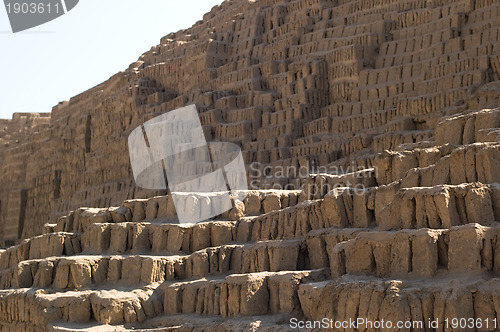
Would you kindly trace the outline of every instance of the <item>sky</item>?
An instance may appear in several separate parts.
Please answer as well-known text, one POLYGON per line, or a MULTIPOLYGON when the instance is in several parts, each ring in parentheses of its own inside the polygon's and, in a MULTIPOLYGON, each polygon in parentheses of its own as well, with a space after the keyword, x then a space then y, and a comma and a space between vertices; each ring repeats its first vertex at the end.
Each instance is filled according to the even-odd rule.
POLYGON ((5 7, 0 5, 0 99, 0 119, 10 119, 15 112, 30 112, 35 113, 50 112, 52 107, 106 80, 116 73, 125 69, 153 46, 159 44, 160 38, 172 32, 190 27, 214 6, 220 4, 222 0, 81 0, 76 7, 59 18, 29 30, 13 34, 10 26, 5 7))

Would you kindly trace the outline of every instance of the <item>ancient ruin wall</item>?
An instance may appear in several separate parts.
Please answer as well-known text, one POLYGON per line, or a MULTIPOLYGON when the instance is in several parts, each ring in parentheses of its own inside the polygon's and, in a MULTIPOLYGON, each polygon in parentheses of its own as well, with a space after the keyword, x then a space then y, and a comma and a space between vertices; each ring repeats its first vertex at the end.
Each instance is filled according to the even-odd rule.
MULTIPOLYGON (((258 1, 234 0, 215 7, 191 28, 168 35, 129 68, 97 86, 54 107, 50 117, 31 115, 17 115, 10 121, 1 121, 0 126, 15 134, 6 135, 0 132, 0 139, 9 143, 0 147, 0 212, 1 238, 10 241, 39 234, 43 224, 81 206, 103 207, 117 205, 126 199, 145 197, 161 193, 141 190, 134 185, 128 157, 127 137, 131 130, 153 116, 195 102, 209 140, 234 141, 242 146, 247 164, 254 162, 275 167, 308 165, 353 166, 372 166, 375 154, 403 143, 414 143, 436 138, 435 125, 442 117, 472 109, 498 107, 497 81, 500 77, 499 6, 494 0, 383 0, 358 1, 344 0, 258 1)), ((292 179, 270 178, 267 184, 296 182, 292 179)), ((402 174, 391 174, 389 181, 402 174)))

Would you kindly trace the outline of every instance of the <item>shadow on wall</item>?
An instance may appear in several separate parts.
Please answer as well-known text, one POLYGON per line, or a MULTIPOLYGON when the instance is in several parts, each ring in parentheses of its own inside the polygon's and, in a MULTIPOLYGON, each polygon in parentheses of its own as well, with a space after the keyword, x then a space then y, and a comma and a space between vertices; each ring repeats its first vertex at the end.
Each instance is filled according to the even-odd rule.
POLYGON ((20 204, 19 211, 18 232, 17 237, 19 240, 22 236, 24 225, 26 212, 27 196, 27 189, 22 189, 20 195, 20 204))

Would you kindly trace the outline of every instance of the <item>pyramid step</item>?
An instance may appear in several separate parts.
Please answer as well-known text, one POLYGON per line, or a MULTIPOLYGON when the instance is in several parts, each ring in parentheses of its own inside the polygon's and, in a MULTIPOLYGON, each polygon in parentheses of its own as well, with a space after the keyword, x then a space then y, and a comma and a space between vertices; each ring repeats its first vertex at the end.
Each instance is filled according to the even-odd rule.
POLYGON ((494 166, 494 160, 498 160, 500 145, 496 142, 484 142, 480 143, 472 143, 459 146, 451 144, 420 149, 411 149, 403 151, 386 151, 380 154, 372 161, 377 170, 376 179, 380 186, 404 179, 404 187, 423 186, 421 187, 448 184, 456 185, 467 182, 495 183, 500 181, 494 166))
POLYGON ((500 185, 496 183, 492 184, 483 184, 479 183, 466 183, 459 185, 444 185, 428 187, 400 188, 391 199, 392 193, 388 192, 389 196, 384 199, 390 199, 386 207, 379 204, 378 214, 376 208, 375 214, 378 226, 382 229, 425 228, 445 228, 472 223, 478 223, 484 225, 489 225, 500 220, 500 185))
POLYGON ((376 174, 377 170, 373 168, 362 169, 358 170, 353 168, 333 167, 325 167, 320 169, 321 172, 325 172, 329 171, 333 172, 350 171, 342 174, 331 174, 327 173, 311 174, 302 181, 301 186, 302 191, 299 197, 300 202, 307 200, 320 199, 324 198, 327 193, 336 188, 347 187, 362 189, 367 189, 376 186, 376 174))
POLYGON ((274 241, 270 240, 246 245, 235 244, 203 249, 181 259, 176 264, 176 279, 199 277, 216 274, 293 270, 330 267, 333 275, 364 273, 370 273, 380 276, 406 277, 411 276, 433 276, 439 271, 447 270, 451 272, 464 271, 497 271, 494 258, 496 238, 500 228, 500 223, 488 227, 477 224, 469 224, 448 229, 431 229, 391 231, 379 231, 375 229, 343 229, 333 228, 310 231, 306 239, 299 239, 274 241), (467 252, 460 253, 460 244, 464 239, 478 246, 468 247, 467 252))
POLYGON ((162 313, 163 307, 160 294, 151 290, 141 290, 135 289, 129 292, 119 291, 113 289, 91 293, 90 300, 92 307, 93 318, 99 323, 108 324, 117 324, 143 322, 149 318, 153 318, 162 313))
POLYGON ((117 324, 143 322, 148 318, 152 318, 163 312, 162 298, 159 294, 148 288, 140 289, 135 287, 129 290, 121 288, 121 290, 111 289, 62 292, 26 289, 0 291, 0 305, 6 309, 2 322, 11 323, 29 323, 38 327, 38 331, 44 330, 48 323, 62 321, 77 323, 87 323, 93 319, 100 324, 117 324))
POLYGON ((445 228, 472 223, 478 223, 488 225, 500 219, 500 184, 465 183, 460 185, 442 185, 431 187, 423 187, 401 188, 401 182, 396 182, 389 185, 360 190, 353 188, 337 188, 329 192, 323 200, 318 201, 322 205, 319 209, 323 213, 316 218, 321 222, 329 227, 370 227, 377 226, 382 230, 399 229, 430 228, 445 228))
POLYGON ((224 278, 203 278, 191 281, 175 282, 167 282, 160 286, 164 294, 164 308, 167 315, 183 314, 214 315, 220 315, 226 317, 257 315, 276 313, 299 314, 301 309, 298 301, 297 290, 301 282, 325 280, 325 270, 311 270, 313 271, 271 272, 240 274, 230 275, 224 278))
POLYGON ((230 273, 241 273, 292 270, 303 270, 309 268, 308 255, 305 239, 279 241, 267 241, 242 245, 226 245, 203 249, 188 255, 174 255, 165 253, 160 256, 139 254, 135 255, 80 255, 68 257, 54 257, 24 261, 13 267, 0 272, 0 284, 5 288, 18 287, 25 288, 36 287, 60 289, 82 289, 102 285, 118 283, 127 285, 134 284, 148 284, 170 280, 179 280, 212 275, 222 275, 230 273))
POLYGON ((0 307, 4 308, 1 319, 6 324, 31 324, 34 330, 42 330, 50 323, 61 322, 86 323, 93 320, 101 324, 112 324, 142 323, 161 314, 174 315, 178 314, 217 315, 224 317, 247 316, 275 313, 300 314, 301 310, 297 292, 302 282, 325 280, 325 270, 312 270, 314 271, 273 272, 230 275, 224 278, 212 279, 203 279, 174 283, 168 282, 161 285, 161 292, 150 287, 138 288, 100 289, 62 292, 46 290, 22 289, 0 291, 0 307))
POLYGON ((54 257, 43 259, 23 261, 15 267, 1 272, 0 277, 0 282, 3 288, 29 288, 33 287, 52 288, 59 290, 73 289, 82 289, 109 284, 131 285, 136 284, 149 284, 173 279, 179 276, 184 277, 186 257, 177 255, 167 256, 135 255, 117 255, 113 256, 88 256, 54 257))
POLYGON ((24 240, 18 245, 11 247, 0 253, 0 270, 4 270, 15 266, 20 262, 30 259, 35 259, 56 256, 77 254, 81 252, 81 246, 79 236, 71 233, 58 232, 60 233, 50 233, 24 240))
MULTIPOLYGON (((173 200, 170 196, 160 196, 152 198, 124 201, 120 207, 100 208, 81 208, 71 212, 67 215, 59 218, 54 230, 60 232, 64 231, 78 233, 85 232, 90 225, 97 223, 116 223, 133 221, 138 222, 144 221, 149 222, 157 220, 163 222, 178 223, 177 217, 173 200)), ((252 190, 248 191, 238 191, 238 195, 245 195, 243 205, 239 211, 228 211, 216 217, 216 219, 228 219, 234 214, 233 219, 237 220, 240 216, 251 215, 257 215, 292 206, 296 204, 299 191, 295 190, 252 190)), ((206 199, 211 199, 207 195, 206 199)))
POLYGON ((142 253, 151 252, 157 255, 166 251, 173 253, 189 253, 203 248, 231 243, 235 240, 235 221, 213 221, 194 224, 177 224, 142 222, 108 223, 97 223, 89 226, 82 236, 82 249, 85 254, 99 254, 103 253, 120 254, 129 252, 136 253, 142 253))
POLYGON ((78 235, 70 233, 51 233, 23 241, 20 245, 8 249, 0 254, 0 268, 7 269, 27 259, 76 254, 81 251, 80 246, 85 254, 161 253, 167 251, 173 253, 191 253, 200 249, 232 243, 265 240, 287 239, 305 236, 311 230, 333 227, 372 227, 377 224, 382 229, 396 229, 424 227, 441 228, 473 222, 489 225, 496 219, 500 210, 499 185, 466 184, 457 186, 439 186, 431 188, 406 188, 400 189, 397 183, 390 186, 375 187, 359 193, 350 188, 338 188, 327 194, 323 200, 307 201, 285 209, 270 212, 257 217, 243 218, 239 222, 218 221, 187 225, 127 222, 123 223, 91 223, 81 237, 81 245, 78 235))
POLYGON ((312 229, 330 227, 329 223, 324 225, 321 207, 321 201, 302 202, 294 206, 269 212, 260 216, 242 218, 238 221, 214 221, 195 224, 173 224, 142 222, 110 223, 97 223, 90 225, 82 236, 82 248, 84 253, 91 254, 111 253, 118 254, 129 252, 151 252, 157 254, 166 250, 173 253, 191 253, 200 249, 228 244, 236 242, 241 243, 264 240, 288 239, 305 236, 312 229))
POLYGON ((490 138, 488 135, 492 129, 497 129, 500 125, 500 109, 484 109, 479 111, 473 112, 469 110, 463 114, 454 115, 449 117, 444 117, 441 121, 436 124, 436 143, 440 145, 449 143, 454 144, 467 144, 477 142, 482 142, 495 141, 496 135, 490 138))
POLYGON ((228 245, 204 249, 191 254, 184 262, 185 279, 202 277, 212 275, 232 273, 254 273, 270 271, 272 272, 283 271, 304 270, 309 268, 308 256, 305 239, 297 239, 293 240, 265 241, 253 244, 239 245, 228 245))
MULTIPOLYGON (((372 325, 384 321, 388 324, 394 324, 388 330, 394 329, 398 322, 410 322, 416 325, 404 326, 398 330, 405 331, 440 331, 463 330, 494 331, 498 330, 498 320, 496 304, 499 300, 500 279, 488 277, 482 278, 473 278, 463 275, 433 280, 425 278, 406 281, 368 277, 347 276, 324 282, 306 283, 300 285, 298 293, 305 320, 320 320, 326 317, 334 319, 334 322, 356 321, 360 318, 359 324, 354 326, 354 330, 379 330, 372 325), (482 326, 469 329, 462 329, 459 325, 451 326, 453 319, 457 319, 458 325, 460 318, 476 318, 482 322, 482 326), (445 319, 448 319, 449 327, 444 326, 445 319)), ((338 326, 333 325, 332 330, 339 330, 338 326)))
POLYGON ((494 257, 500 249, 497 245, 500 234, 500 223, 489 227, 476 224, 471 224, 439 230, 426 229, 414 230, 359 232, 354 238, 341 242, 330 241, 326 247, 329 259, 332 276, 341 276, 345 274, 356 275, 375 275, 379 277, 408 278, 430 277, 455 273, 466 273, 470 275, 500 271, 500 266, 494 257))

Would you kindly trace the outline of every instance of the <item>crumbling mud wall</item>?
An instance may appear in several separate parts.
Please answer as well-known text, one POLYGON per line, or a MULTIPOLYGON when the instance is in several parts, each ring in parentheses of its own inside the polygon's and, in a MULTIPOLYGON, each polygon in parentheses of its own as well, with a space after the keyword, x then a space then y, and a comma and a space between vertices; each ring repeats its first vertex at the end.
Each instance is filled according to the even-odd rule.
MULTIPOLYGON (((191 28, 168 35, 127 69, 102 84, 56 106, 50 116, 20 115, 0 124, 6 128, 0 138, 6 145, 0 149, 0 222, 4 244, 17 243, 0 252, 0 331, 74 331, 111 323, 116 330, 187 331, 285 331, 327 318, 329 330, 404 331, 498 330, 500 319, 500 172, 500 18, 500 2, 491 0, 256 0, 224 1, 191 28), (128 157, 127 136, 136 127, 156 115, 193 103, 197 106, 207 141, 231 141, 242 147, 251 187, 244 200, 207 223, 178 224, 173 197, 166 192, 141 190, 134 185, 128 157), (366 322, 352 328, 349 321, 366 322)), ((208 210, 216 194, 203 197, 208 210)))
MULTIPOLYGON (((50 116, 15 115, 13 120, 1 122, 11 136, 0 149, 2 171, 0 175, 0 221, 3 240, 14 240, 40 234, 43 224, 81 206, 104 207, 115 205, 126 199, 142 198, 163 193, 142 190, 134 185, 128 157, 127 137, 131 130, 153 116, 192 103, 197 105, 208 139, 237 142, 242 147, 247 165, 255 164, 255 170, 269 165, 266 179, 261 172, 252 183, 255 188, 285 187, 298 190, 302 179, 277 173, 277 169, 315 165, 340 169, 372 167, 378 153, 397 150, 401 144, 420 144, 436 141, 436 146, 496 141, 498 124, 496 114, 471 113, 498 106, 498 83, 500 67, 496 2, 483 0, 360 1, 278 1, 228 1, 215 7, 191 28, 168 35, 129 68, 97 86, 54 107, 50 116)), ((379 184, 405 177, 405 169, 395 165, 379 184)), ((429 152, 433 157, 425 162, 430 166, 439 153, 429 152)), ((413 168, 420 166, 413 157, 407 158, 413 168)), ((444 178, 430 181, 435 185, 448 182, 444 178)), ((420 176, 430 171, 421 166, 420 176)), ((407 159, 393 154, 394 160, 407 159)))

